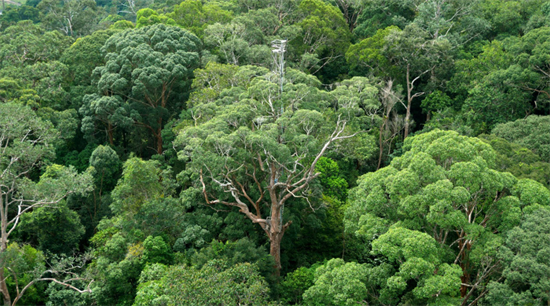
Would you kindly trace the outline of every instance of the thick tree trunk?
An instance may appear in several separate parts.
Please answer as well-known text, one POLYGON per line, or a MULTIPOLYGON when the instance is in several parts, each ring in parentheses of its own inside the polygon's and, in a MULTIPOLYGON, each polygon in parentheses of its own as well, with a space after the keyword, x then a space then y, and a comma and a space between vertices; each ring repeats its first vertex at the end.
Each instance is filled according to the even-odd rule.
POLYGON ((280 246, 282 235, 281 233, 277 234, 274 234, 270 236, 270 254, 273 258, 275 262, 274 269, 275 267, 275 275, 278 277, 276 278, 280 277, 281 264, 280 251, 280 246))
POLYGON ((280 255, 280 245, 284 232, 282 224, 282 214, 281 210, 284 204, 280 202, 280 199, 278 199, 275 187, 277 181, 275 177, 276 173, 276 167, 274 163, 271 163, 269 166, 271 170, 270 182, 269 183, 268 190, 271 200, 270 218, 272 219, 267 224, 266 231, 270 240, 270 254, 273 258, 275 262, 274 268, 276 272, 275 273, 278 278, 280 275, 281 264, 280 255))
POLYGON ((288 221, 287 223, 283 225, 282 220, 282 213, 281 209, 284 205, 277 203, 275 208, 271 212, 271 220, 267 228, 265 228, 270 241, 270 254, 273 258, 275 262, 274 266, 275 274, 279 279, 280 275, 280 271, 282 267, 281 262, 281 242, 284 235, 285 231, 292 223, 292 221, 288 221))

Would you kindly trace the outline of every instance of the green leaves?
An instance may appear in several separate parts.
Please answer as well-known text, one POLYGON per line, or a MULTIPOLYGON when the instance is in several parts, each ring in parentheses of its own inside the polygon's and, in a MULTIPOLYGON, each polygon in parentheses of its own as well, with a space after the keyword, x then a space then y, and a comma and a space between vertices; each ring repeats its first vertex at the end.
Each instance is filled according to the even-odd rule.
POLYGON ((516 227, 508 232, 505 244, 499 251, 499 256, 503 259, 504 267, 503 275, 505 279, 504 283, 500 283, 492 282, 489 286, 489 292, 487 299, 490 303, 508 305, 523 303, 529 303, 537 305, 542 305, 546 303, 550 300, 548 281, 548 276, 550 272, 548 261, 550 254, 550 247, 547 240, 548 226, 548 220, 550 216, 548 209, 538 209, 524 216, 521 225, 516 227))
MULTIPOLYGON (((463 268, 468 265, 474 269, 486 269, 478 277, 487 278, 497 264, 497 251, 503 240, 495 232, 507 230, 518 223, 521 216, 543 206, 550 205, 549 191, 538 182, 526 179, 519 180, 509 173, 494 171, 496 155, 491 147, 478 139, 460 136, 455 132, 434 131, 408 138, 405 142, 403 155, 394 159, 390 166, 365 175, 359 179, 357 188, 350 190, 351 204, 346 213, 346 231, 372 241, 373 253, 384 255, 390 262, 399 263, 399 272, 388 281, 388 296, 401 296, 406 300, 405 285, 407 279, 433 274, 439 264, 460 263, 465 276, 471 274, 463 268), (470 249, 455 246, 471 244, 470 249)), ((418 298, 429 298, 426 292, 434 292, 433 284, 449 281, 448 285, 441 285, 448 292, 450 297, 457 297, 457 289, 461 281, 457 279, 460 274, 457 265, 449 265, 435 279, 423 279, 412 293, 418 298), (425 282, 431 289, 420 289, 425 282)))
POLYGON ((381 254, 388 258, 390 262, 404 263, 413 258, 421 258, 433 265, 437 265, 439 261, 436 241, 427 234, 415 231, 408 230, 404 228, 397 227, 395 228, 391 228, 388 232, 381 236, 372 243, 373 251, 374 254, 381 254))
POLYGON ((37 8, 43 13, 42 20, 50 30, 58 30, 70 36, 83 36, 92 32, 92 25, 95 23, 98 16, 98 8, 95 1, 89 0, 46 0, 40 2, 37 8))
POLYGON ((365 265, 354 263, 346 263, 341 259, 331 259, 324 265, 317 268, 315 272, 315 276, 314 285, 305 291, 303 295, 305 305, 355 305, 364 301, 367 295, 367 289, 365 283, 369 268, 365 265))
POLYGON ((137 213, 145 202, 150 201, 159 197, 163 194, 163 188, 160 179, 160 171, 158 162, 152 161, 146 161, 136 158, 132 158, 125 162, 123 168, 123 173, 121 179, 113 191, 112 195, 114 200, 112 207, 113 212, 120 214, 124 213, 129 214, 133 214, 137 213))
POLYGON ((550 162, 550 140, 548 130, 550 127, 550 117, 546 116, 537 116, 533 115, 526 118, 503 124, 497 126, 493 129, 492 133, 511 142, 524 146, 532 150, 541 157, 543 161, 550 162))
POLYGON ((227 265, 221 261, 211 261, 200 269, 183 266, 174 266, 163 268, 153 266, 146 270, 149 276, 140 278, 141 282, 134 305, 149 305, 153 303, 162 303, 182 305, 215 304, 220 305, 238 304, 249 305, 266 305, 268 293, 267 285, 258 273, 256 267, 248 263, 238 264, 233 266, 227 265))
POLYGON ((182 110, 188 87, 188 81, 192 74, 192 70, 199 65, 198 53, 201 43, 196 36, 177 27, 158 24, 115 34, 107 40, 101 50, 105 55, 105 65, 95 68, 94 73, 97 83, 97 93, 85 96, 83 106, 80 111, 85 117, 82 129, 87 134, 93 133, 101 121, 106 132, 109 143, 113 145, 117 137, 115 127, 127 128, 132 124, 143 128, 152 134, 153 146, 157 154, 161 154, 163 150, 162 131, 165 123, 171 115, 182 110))

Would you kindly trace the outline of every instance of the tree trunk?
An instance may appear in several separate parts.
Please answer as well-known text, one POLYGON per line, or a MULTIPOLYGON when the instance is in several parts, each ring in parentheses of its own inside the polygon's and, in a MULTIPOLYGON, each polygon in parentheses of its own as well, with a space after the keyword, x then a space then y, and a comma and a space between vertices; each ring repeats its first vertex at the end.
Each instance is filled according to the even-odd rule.
POLYGON ((107 132, 108 136, 108 139, 111 146, 114 146, 113 135, 113 128, 111 122, 108 122, 107 132))
POLYGON ((270 242, 270 254, 273 258, 275 262, 274 268, 277 279, 280 275, 281 264, 280 255, 280 245, 284 231, 282 228, 282 218, 281 209, 285 203, 280 203, 274 186, 277 182, 275 178, 276 168, 273 162, 269 166, 271 173, 270 180, 268 188, 271 202, 270 217, 271 218, 270 222, 267 222, 267 232, 270 242))
POLYGON ((163 152, 163 142, 161 134, 160 127, 159 130, 156 139, 157 137, 157 154, 161 155, 163 152))
POLYGON ((407 87, 407 107, 406 111, 405 124, 404 139, 407 138, 409 132, 410 118, 412 99, 412 95, 411 97, 412 89, 412 85, 410 82, 410 66, 408 63, 407 65, 406 79, 407 87))
POLYGON ((158 121, 158 125, 156 137, 157 139, 157 154, 161 155, 163 152, 163 148, 162 129, 162 118, 159 118, 158 121))
MULTIPOLYGON (((1 220, 0 229, 0 254, 4 253, 7 249, 7 245, 8 241, 7 236, 7 206, 5 210, 3 203, 3 196, 4 195, 0 194, 0 222, 1 220)), ((11 305, 11 300, 10 296, 5 279, 4 272, 5 262, 3 262, 4 258, 0 257, 0 292, 2 292, 4 303, 7 306, 11 305)))
POLYGON ((275 274, 278 279, 280 276, 281 265, 280 252, 280 244, 282 239, 282 233, 274 233, 270 235, 270 254, 273 258, 275 262, 274 269, 275 267, 275 274))
POLYGON ((388 120, 387 117, 385 117, 382 126, 380 127, 379 136, 379 159, 378 163, 377 170, 380 169, 382 157, 383 155, 383 131, 385 127, 387 120, 388 120))
POLYGON ((468 254, 471 249, 471 243, 469 241, 463 242, 459 243, 459 248, 463 249, 463 254, 462 252, 460 266, 461 267, 463 271, 463 275, 461 276, 461 280, 462 284, 460 289, 461 297, 463 298, 468 294, 469 288, 466 284, 469 284, 471 280, 471 276, 469 271, 470 269, 468 254))
MULTIPOLYGON (((1 270, 0 268, 0 291, 2 292, 3 296, 4 305, 7 306, 11 306, 11 299, 9 293, 4 276, 4 269, 3 266, 1 270)), ((4 252, 5 250, 1 251, 4 252)))

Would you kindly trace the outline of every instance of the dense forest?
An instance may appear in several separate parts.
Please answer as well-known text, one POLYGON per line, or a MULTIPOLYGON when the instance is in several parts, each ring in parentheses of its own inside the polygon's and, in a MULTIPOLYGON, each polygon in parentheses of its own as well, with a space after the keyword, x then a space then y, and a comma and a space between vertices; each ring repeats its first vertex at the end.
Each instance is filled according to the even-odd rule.
POLYGON ((184 0, 1 0, 0 29, 0 290, 5 305, 529 305, 550 305, 550 0, 184 0))

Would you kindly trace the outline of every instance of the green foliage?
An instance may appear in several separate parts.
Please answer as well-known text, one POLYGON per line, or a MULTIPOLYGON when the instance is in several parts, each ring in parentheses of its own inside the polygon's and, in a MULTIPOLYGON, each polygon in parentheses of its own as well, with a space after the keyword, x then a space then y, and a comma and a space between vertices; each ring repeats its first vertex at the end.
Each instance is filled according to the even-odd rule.
POLYGON ((303 298, 306 305, 354 305, 365 302, 368 293, 365 283, 368 276, 368 266, 363 264, 352 263, 346 263, 341 259, 330 259, 327 263, 319 267, 315 271, 315 276, 314 285, 304 292, 303 298))
POLYGON ((109 37, 117 32, 113 30, 100 30, 92 33, 91 35, 79 38, 68 48, 64 51, 60 61, 67 65, 69 70, 68 73, 73 85, 90 85, 92 72, 96 66, 100 66, 104 63, 104 59, 100 51, 101 48, 109 37))
POLYGON ((173 12, 169 16, 180 26, 192 32, 200 38, 202 38, 205 30, 207 26, 216 23, 226 24, 230 22, 233 17, 232 12, 222 9, 215 3, 211 2, 203 3, 199 0, 186 0, 175 6, 173 12))
MULTIPOLYGON (((199 190, 205 189, 209 201, 217 200, 230 206, 237 206, 250 220, 279 213, 279 206, 288 200, 285 212, 291 211, 292 221, 310 225, 312 234, 321 227, 317 218, 307 212, 308 202, 299 200, 300 195, 318 201, 320 194, 317 188, 302 192, 306 185, 290 194, 279 186, 290 186, 306 175, 302 182, 309 183, 308 172, 313 174, 314 169, 309 170, 317 155, 325 152, 327 141, 335 143, 333 155, 346 155, 346 143, 339 143, 330 138, 339 133, 348 135, 362 129, 363 115, 359 103, 348 102, 355 96, 345 94, 352 92, 356 81, 363 90, 357 94, 370 97, 373 89, 370 84, 362 79, 354 81, 334 95, 342 102, 333 110, 328 108, 334 98, 318 88, 318 80, 295 70, 289 70, 284 85, 284 93, 280 96, 278 78, 267 70, 247 65, 236 70, 231 66, 210 65, 207 70, 224 71, 224 77, 209 80, 212 71, 197 71, 199 78, 195 84, 199 96, 208 95, 208 100, 199 100, 193 95, 188 113, 192 116, 194 126, 190 121, 180 132, 175 142, 180 147, 179 158, 188 162, 187 169, 180 175, 193 178, 192 184, 199 190), (230 185, 234 185, 237 191, 230 194, 230 185), (202 175, 202 182, 196 174, 202 175), (343 120, 347 123, 343 129, 343 120)), ((360 149, 372 143, 372 138, 366 135, 358 141, 360 149)), ((304 258, 311 263, 324 258, 304 258)), ((236 219, 238 215, 235 210, 231 217, 236 219)), ((321 251, 324 247, 319 244, 315 247, 321 251)), ((265 232, 263 221, 260 226, 265 232)), ((364 101, 367 106, 371 101, 364 101)))
POLYGON ((424 112, 429 114, 431 112, 442 110, 452 105, 452 101, 450 97, 446 94, 440 90, 436 90, 428 95, 422 101, 421 106, 424 112))
POLYGON ((122 176, 112 194, 114 201, 111 208, 115 214, 134 214, 138 212, 145 202, 152 200, 161 196, 163 192, 162 185, 158 178, 161 172, 158 162, 152 161, 145 161, 134 157, 126 161, 123 166, 122 176))
MULTIPOLYGON (((0 206, 2 214, 0 257, 10 252, 21 287, 39 277, 66 277, 64 273, 45 272, 46 260, 50 269, 76 264, 75 258, 53 256, 91 248, 95 257, 85 272, 94 277, 93 294, 81 294, 60 284, 40 282, 31 286, 17 303, 58 305, 203 304, 269 304, 269 297, 291 304, 305 303, 319 305, 367 304, 371 305, 544 304, 548 302, 545 274, 544 209, 550 202, 550 142, 547 118, 550 111, 550 2, 546 0, 225 0, 213 1, 191 0, 15 0, 20 6, 8 1, 0 16, 0 206), (284 80, 273 64, 272 41, 286 39, 284 80), (277 273, 287 276, 277 285, 277 273), (335 135, 354 137, 329 140, 335 135), (316 264, 325 261, 316 275, 316 264)), ((6 282, 14 302, 16 282, 0 259, 0 290, 6 282)), ((71 284, 84 289, 89 282, 77 279, 71 284)))
POLYGON ((545 305, 550 300, 548 276, 550 272, 550 268, 548 264, 548 257, 550 253, 550 245, 547 238, 547 234, 549 230, 550 212, 547 208, 533 211, 522 218, 521 225, 514 228, 507 233, 507 237, 503 247, 498 251, 503 261, 504 268, 503 272, 504 282, 493 282, 488 286, 489 291, 486 301, 493 305, 545 305))
POLYGON ((113 202, 111 208, 115 215, 109 219, 103 219, 98 226, 98 231, 90 241, 95 245, 97 258, 90 268, 98 280, 93 291, 95 299, 101 304, 132 304, 135 296, 138 278, 145 265, 157 263, 170 264, 174 260, 171 245, 179 234, 183 231, 182 216, 186 212, 177 199, 172 198, 173 184, 170 171, 160 169, 160 163, 152 160, 146 161, 133 157, 124 162, 122 176, 112 193, 113 202))
MULTIPOLYGON (((350 192, 351 204, 346 213, 346 230, 368 240, 373 240, 373 250, 379 247, 382 237, 395 231, 394 227, 401 227, 414 231, 433 242, 433 249, 441 248, 442 263, 451 263, 456 258, 464 273, 462 282, 475 282, 472 271, 481 271, 498 263, 496 251, 503 238, 493 234, 494 230, 505 231, 518 224, 523 212, 531 210, 537 203, 544 206, 550 203, 546 188, 539 183, 529 180, 518 180, 509 173, 504 173, 493 170, 496 165, 496 153, 490 146, 479 139, 459 136, 456 132, 434 131, 408 138, 403 146, 404 154, 394 159, 389 166, 359 178, 358 186, 350 192), (469 249, 452 247, 475 241, 469 249), (464 266, 469 266, 471 270, 465 270, 464 266), (476 213, 476 219, 469 216, 476 213)), ((404 244, 384 252, 391 262, 401 257, 406 260, 404 244)), ((395 292, 389 295, 395 298, 405 289, 403 280, 395 283, 395 292)), ((449 276, 442 277, 452 281, 457 269, 448 266, 449 276)), ((411 253, 429 252, 429 248, 424 246, 411 253)), ((422 289, 417 289, 416 298, 424 297, 422 289)), ((426 257, 425 261, 435 265, 434 258, 426 257)), ((490 275, 478 274, 478 276, 489 277, 490 275)), ((408 300, 407 294, 402 298, 408 300)))
MULTIPOLYGON (((16 296, 16 285, 25 286, 35 279, 45 268, 45 259, 44 254, 27 244, 10 243, 7 248, 1 253, 0 257, 3 262, 3 267, 6 278, 6 282, 11 295, 16 296), (11 271, 6 268, 10 267, 11 271)), ((31 285, 25 294, 20 300, 21 304, 35 304, 42 303, 44 297, 42 293, 45 287, 43 283, 40 283, 35 285, 31 285)))
POLYGON ((48 29, 61 31, 67 35, 77 37, 86 35, 91 33, 98 17, 99 11, 95 1, 91 0, 42 0, 37 6, 41 13, 41 21, 45 24, 48 29))
POLYGON ((326 157, 322 157, 319 161, 316 166, 316 170, 320 172, 319 181, 323 188, 323 194, 329 197, 333 197, 338 199, 343 202, 345 202, 347 198, 347 193, 348 185, 345 179, 340 176, 338 164, 334 161, 326 157))
POLYGON ((44 62, 59 59, 65 49, 71 44, 73 40, 56 31, 46 32, 39 26, 32 23, 32 21, 25 20, 19 22, 15 25, 5 29, 0 37, 0 68, 5 68, 8 66, 16 66, 31 65, 38 62, 44 62), (24 56, 19 55, 24 54, 24 56))
POLYGON ((532 151, 519 145, 493 135, 480 135, 479 138, 491 145, 497 154, 496 163, 496 169, 503 172, 509 172, 518 178, 526 178, 534 180, 548 187, 550 186, 550 164, 547 162, 542 162, 540 157, 532 151))
POLYGON ((301 267, 292 272, 287 274, 284 279, 281 283, 281 298, 283 302, 290 304, 300 304, 302 301, 302 296, 304 292, 314 285, 315 276, 315 272, 319 265, 320 264, 315 264, 308 268, 301 267))
POLYGON ((492 131, 492 133, 513 143, 515 143, 525 147, 531 150, 540 156, 543 161, 550 162, 550 141, 548 128, 550 128, 550 117, 546 116, 530 116, 524 119, 521 119, 496 126, 492 131))
POLYGON ((174 26, 177 24, 173 19, 168 17, 164 15, 160 15, 155 11, 148 8, 138 10, 136 20, 136 28, 158 24, 162 24, 174 26))
POLYGON ((232 266, 220 261, 212 260, 199 269, 193 267, 179 266, 172 266, 164 268, 160 266, 152 266, 142 274, 138 291, 134 305, 168 304, 173 305, 201 305, 205 304, 216 305, 268 305, 268 290, 265 282, 259 274, 254 264, 243 263, 232 266))
MULTIPOLYGON (((82 293, 72 290, 68 290, 65 286, 52 282, 51 281, 44 293, 48 296, 48 300, 46 303, 47 306, 64 305, 81 306, 85 306, 89 305, 93 303, 92 296, 90 293, 82 293)), ((75 282, 75 284, 78 288, 84 288, 88 284, 83 281, 75 282)))
POLYGON ((383 254, 389 262, 399 265, 399 270, 383 284, 380 294, 380 300, 392 303, 398 301, 397 296, 403 295, 404 291, 411 288, 406 283, 414 279, 416 286, 412 291, 412 295, 405 294, 404 299, 413 304, 422 303, 434 304, 457 303, 459 299, 459 291, 462 273, 460 265, 441 263, 442 252, 434 238, 425 233, 398 227, 391 228, 372 243, 373 254, 383 254))
POLYGON ((384 45, 386 44, 386 38, 392 31, 399 31, 399 28, 395 26, 389 26, 386 28, 377 30, 375 34, 367 38, 362 40, 358 43, 350 46, 346 53, 346 59, 349 64, 351 69, 359 69, 368 67, 372 69, 377 69, 377 75, 383 76, 388 75, 392 75, 391 69, 396 69, 392 68, 387 58, 383 52, 384 45))
POLYGON ((143 245, 144 250, 143 253, 143 259, 146 264, 156 263, 169 264, 172 262, 172 253, 169 247, 160 236, 152 237, 154 236, 149 236, 144 240, 143 245))
POLYGON ((503 2, 492 0, 483 0, 485 1, 480 1, 476 7, 478 8, 483 17, 489 21, 491 25, 491 30, 489 34, 493 37, 498 35, 505 36, 513 36, 521 33, 530 16, 535 12, 539 10, 541 5, 544 1, 532 1, 525 3, 521 1, 507 1, 503 2))
POLYGON ((127 129, 133 124, 144 129, 152 134, 152 145, 158 155, 163 151, 162 130, 168 118, 175 112, 181 111, 188 87, 187 81, 192 75, 192 71, 198 64, 198 53, 201 43, 195 35, 177 27, 158 24, 121 32, 110 37, 101 50, 105 54, 105 66, 97 67, 94 71, 97 93, 85 96, 80 113, 84 115, 82 131, 91 136, 101 125, 105 129, 109 143, 113 145, 115 141, 115 127, 127 129))
POLYGON ((110 147, 100 145, 93 150, 89 160, 89 165, 94 168, 92 173, 94 176, 96 187, 100 194, 103 189, 112 190, 116 183, 121 169, 121 162, 116 152, 110 147))
MULTIPOLYGON (((56 164, 43 168, 45 172, 34 182, 29 177, 29 173, 43 167, 55 157, 53 147, 57 133, 49 122, 45 122, 37 117, 29 108, 18 105, 8 103, 0 105, 0 145, 3 149, 0 155, 0 193, 2 200, 0 204, 6 213, 5 218, 1 221, 5 229, 2 233, 2 238, 5 244, 9 235, 18 223, 20 217, 34 208, 55 205, 70 194, 85 194, 91 190, 92 176, 88 173, 78 174, 74 167, 64 167, 56 164), (11 210, 15 206, 19 206, 19 210, 11 210), (9 207, 11 216, 6 215, 9 207), (13 186, 9 188, 5 186, 13 186)), ((70 247, 74 247, 74 243, 78 240, 80 226, 78 219, 73 213, 62 207, 57 216, 46 211, 32 212, 37 221, 44 218, 44 222, 54 226, 56 218, 71 220, 70 224, 75 227, 70 232, 74 230, 77 238, 69 238, 70 247)), ((42 239, 49 239, 47 235, 42 234, 42 239)), ((50 227, 49 231, 60 231, 50 227)))
POLYGON ((2 15, 0 17, 0 22, 4 27, 4 25, 8 26, 13 25, 20 21, 25 20, 30 20, 34 22, 34 23, 38 22, 39 18, 39 11, 37 8, 27 5, 22 5, 20 6, 7 6, 5 10, 2 11, 2 15))
POLYGON ((27 236, 25 240, 34 244, 42 251, 70 255, 76 250, 85 231, 78 214, 68 208, 65 202, 63 202, 55 208, 43 207, 39 208, 23 216, 21 222, 21 231, 27 236))
POLYGON ((267 280, 273 283, 274 281, 272 278, 274 272, 273 268, 274 264, 273 259, 263 246, 258 247, 249 239, 245 237, 233 242, 228 241, 224 243, 214 240, 206 247, 193 254, 190 261, 194 267, 200 268, 207 264, 211 260, 219 260, 231 266, 241 263, 249 263, 253 264, 258 268, 258 272, 267 280))
POLYGON ((289 42, 292 46, 298 50, 297 54, 302 54, 301 59, 301 65, 311 71, 318 71, 318 66, 321 58, 325 56, 331 57, 343 55, 349 46, 350 42, 350 36, 349 29, 341 12, 334 6, 319 0, 302 0, 298 6, 298 13, 306 17, 296 24, 301 30, 299 36, 289 42), (308 55, 314 55, 315 57, 313 62, 308 63, 307 58, 308 55))

